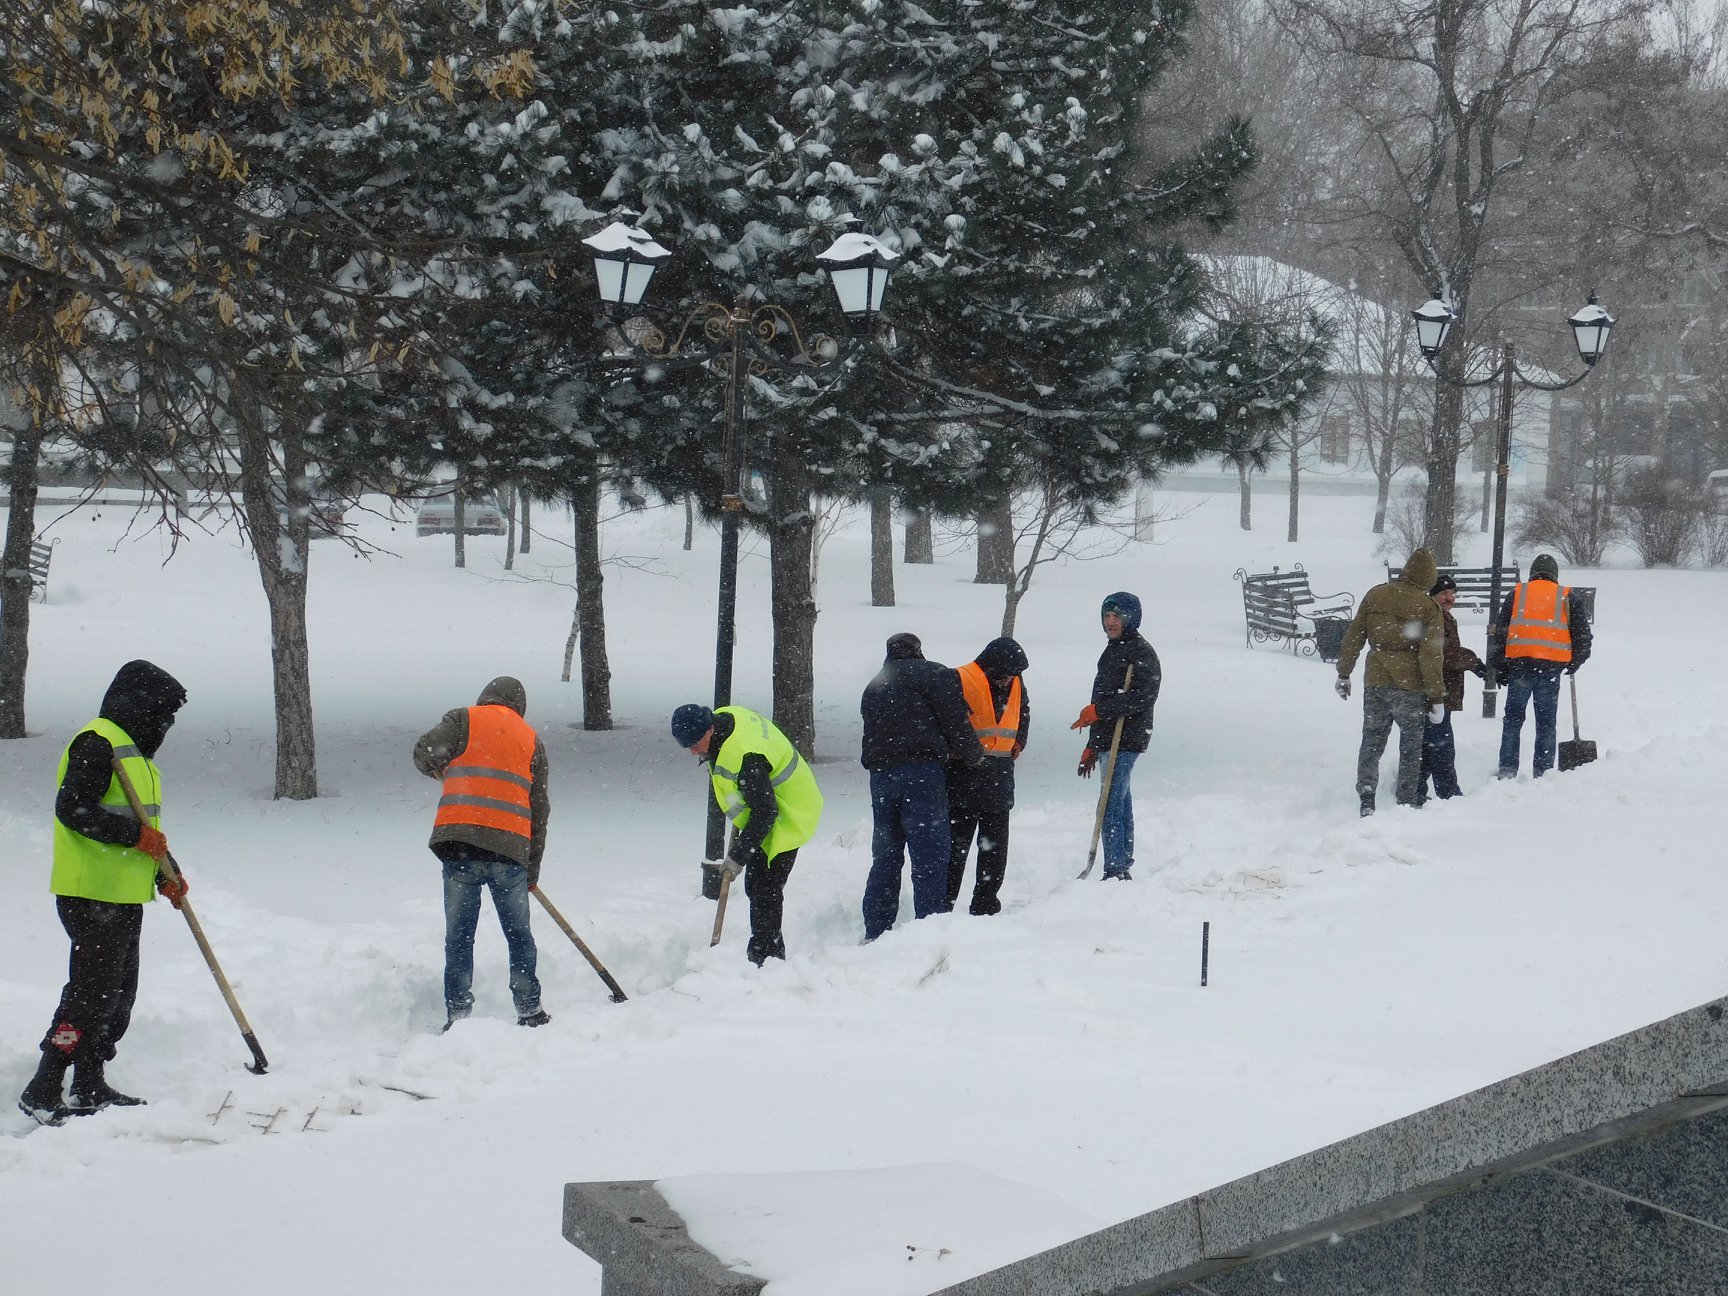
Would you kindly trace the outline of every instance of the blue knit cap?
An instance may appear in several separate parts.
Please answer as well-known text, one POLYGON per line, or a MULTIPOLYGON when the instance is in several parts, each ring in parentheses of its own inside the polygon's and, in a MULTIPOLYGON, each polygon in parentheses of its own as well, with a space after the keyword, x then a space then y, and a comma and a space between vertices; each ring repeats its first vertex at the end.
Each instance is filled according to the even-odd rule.
POLYGON ((1137 631, 1141 625, 1142 613, 1141 603, 1134 594, 1119 591, 1108 596, 1103 602, 1100 615, 1113 612, 1121 616, 1127 630, 1137 631))
POLYGON ((681 747, 688 748, 698 742, 714 723, 714 713, 709 707, 695 702, 680 705, 674 712, 671 719, 671 734, 681 747))

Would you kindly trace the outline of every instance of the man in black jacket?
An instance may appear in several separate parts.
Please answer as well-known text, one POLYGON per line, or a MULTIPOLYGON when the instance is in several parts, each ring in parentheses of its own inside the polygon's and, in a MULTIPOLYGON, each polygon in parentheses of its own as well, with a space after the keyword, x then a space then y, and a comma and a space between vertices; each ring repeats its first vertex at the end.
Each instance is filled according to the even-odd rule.
POLYGON ((976 767, 985 757, 971 726, 959 680, 952 670, 924 659, 918 637, 904 632, 888 639, 885 665, 865 689, 860 705, 863 720, 862 765, 871 772, 871 793, 874 825, 872 863, 862 904, 866 942, 891 929, 898 915, 903 864, 910 854, 915 918, 945 911, 950 834, 946 763, 951 759, 976 767))
POLYGON ((1102 825, 1105 879, 1130 880, 1134 858, 1134 827, 1130 780, 1137 757, 1147 749, 1155 705, 1161 686, 1161 667, 1154 649, 1139 633, 1142 615, 1140 600, 1129 592, 1116 592, 1106 598, 1101 607, 1101 624, 1109 640, 1097 663, 1090 704, 1084 708, 1071 729, 1088 728, 1088 739, 1076 773, 1090 779, 1100 755, 1109 753, 1118 718, 1123 724, 1102 825))
POLYGON ((977 767, 953 767, 949 772, 948 790, 950 810, 951 847, 946 894, 946 909, 953 909, 963 887, 966 863, 974 833, 978 842, 976 875, 969 912, 974 915, 993 915, 1000 912, 999 892, 1006 870, 1011 810, 1015 791, 1015 764, 1027 742, 1030 713, 1029 700, 1021 676, 1029 662, 1017 640, 1005 637, 992 640, 971 664, 956 669, 972 726, 984 750, 985 758, 977 767))
POLYGON ((1507 690, 1497 775, 1501 780, 1517 777, 1522 729, 1527 709, 1535 710, 1535 732, 1532 773, 1539 778, 1553 767, 1556 754, 1558 697, 1561 674, 1575 674, 1593 652, 1593 632, 1579 591, 1559 585, 1557 559, 1544 552, 1531 561, 1528 580, 1515 586, 1503 601, 1488 636, 1488 667, 1507 690))
POLYGON ((160 825, 162 795, 154 757, 186 699, 186 690, 168 672, 145 660, 124 663, 105 693, 97 717, 75 736, 62 756, 54 814, 54 858, 51 882, 59 918, 71 942, 68 979, 41 1048, 39 1068, 20 1097, 19 1107, 42 1125, 61 1125, 69 1114, 87 1114, 109 1106, 141 1106, 143 1100, 112 1089, 104 1074, 127 1030, 137 993, 143 906, 158 889, 178 908, 188 889, 183 875, 172 882, 157 872, 169 851, 160 825), (150 822, 141 824, 127 799, 115 768, 120 760, 150 822), (68 1068, 73 1074, 69 1101, 61 1092, 68 1068))

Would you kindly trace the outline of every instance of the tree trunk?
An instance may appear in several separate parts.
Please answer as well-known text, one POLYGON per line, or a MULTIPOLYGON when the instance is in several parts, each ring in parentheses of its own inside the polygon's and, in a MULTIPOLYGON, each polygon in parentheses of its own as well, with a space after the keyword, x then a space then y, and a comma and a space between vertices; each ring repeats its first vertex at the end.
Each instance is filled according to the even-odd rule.
POLYGON ((506 506, 505 510, 506 530, 506 553, 504 566, 507 571, 513 570, 517 539, 516 518, 516 507, 517 493, 514 487, 505 487, 503 494, 506 506))
POLYGON ((976 573, 973 583, 1008 584, 1014 577, 1014 539, 1012 501, 1011 497, 1000 502, 987 505, 977 513, 976 573))
POLYGON ((1241 530, 1251 531, 1251 489, 1248 465, 1244 462, 1238 462, 1237 467, 1239 483, 1239 524, 1241 530))
POLYGON ((274 796, 280 799, 308 800, 318 795, 306 613, 309 506, 305 480, 305 455, 297 437, 286 437, 282 444, 286 529, 282 525, 271 477, 269 443, 261 424, 240 429, 242 499, 270 614, 273 686, 277 731, 274 796))
POLYGON ((610 731, 613 727, 609 687, 611 675, 607 650, 603 600, 603 573, 600 542, 600 517, 601 495, 598 471, 592 472, 571 496, 575 522, 576 573, 583 701, 583 728, 588 731, 610 731))
POLYGON ((454 490, 452 500, 454 535, 454 567, 465 568, 465 510, 466 494, 462 484, 459 480, 454 490))
POLYGON ((1396 437, 1394 428, 1389 427, 1383 432, 1379 458, 1376 467, 1377 489, 1373 528, 1373 534, 1380 535, 1384 534, 1391 482, 1395 466, 1396 437))
POLYGON ((1427 448, 1426 467, 1428 476, 1424 512, 1425 545, 1440 566, 1454 564, 1456 512, 1456 467, 1460 449, 1458 427, 1462 409, 1462 392, 1455 387, 1443 387, 1437 395, 1435 414, 1427 448))
POLYGON ((923 507, 911 511, 906 516, 903 561, 908 564, 928 565, 934 563, 933 548, 933 516, 931 510, 923 507))
POLYGON ((871 602, 874 607, 895 607, 895 595, 893 565, 892 501, 888 491, 873 491, 870 499, 871 580, 871 602))
POLYGON ((40 447, 43 437, 38 425, 12 429, 12 461, 8 476, 9 509, 4 548, 0 555, 0 739, 25 738, 25 694, 29 652, 30 602, 31 584, 29 568, 30 547, 34 539, 34 515, 38 488, 40 447))
POLYGON ((1299 446, 1295 443, 1293 434, 1290 452, 1288 517, 1288 527, 1287 542, 1296 543, 1299 538, 1300 459, 1299 446))
POLYGON ((695 510, 692 497, 687 493, 684 497, 685 527, 683 545, 683 550, 687 552, 692 551, 695 520, 695 510))
POLYGON ((516 493, 520 519, 520 538, 519 553, 526 555, 530 553, 531 545, 531 498, 526 490, 519 489, 516 493))
POLYGON ((816 754, 813 694, 813 640, 817 609, 808 583, 815 522, 811 510, 811 481, 808 467, 788 456, 773 466, 770 488, 770 553, 773 636, 773 720, 800 753, 812 760, 816 754))

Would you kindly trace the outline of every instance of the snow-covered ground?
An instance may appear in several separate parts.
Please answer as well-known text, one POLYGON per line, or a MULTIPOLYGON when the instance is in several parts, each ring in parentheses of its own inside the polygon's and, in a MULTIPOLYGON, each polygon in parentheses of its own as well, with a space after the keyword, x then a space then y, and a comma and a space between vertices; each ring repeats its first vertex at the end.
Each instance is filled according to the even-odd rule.
MULTIPOLYGON (((1285 544, 1282 501, 1261 495, 1257 531, 1237 530, 1235 497, 1187 494, 1155 543, 1041 572, 1020 614, 1034 717, 1001 916, 928 919, 859 946, 870 824, 855 705, 890 632, 916 630, 933 659, 965 661, 997 632, 1001 591, 972 584, 969 552, 898 572, 899 608, 869 608, 863 517, 829 541, 821 560, 817 767, 828 809, 788 888, 788 962, 757 971, 743 959, 743 905, 711 951, 712 905, 696 895, 706 780, 666 734, 668 713, 711 683, 716 542, 681 552, 682 513, 663 510, 609 524, 607 601, 618 729, 584 733, 577 686, 558 682, 573 597, 560 519, 513 575, 502 570, 502 541, 472 540, 467 571, 450 566, 450 543, 375 514, 360 523, 383 556, 315 545, 310 606, 322 793, 310 803, 272 801, 273 736, 265 610, 250 557, 230 530, 168 549, 111 507, 59 521, 50 602, 34 611, 28 740, 0 744, 0 1097, 0 1270, 6 1291, 233 1292, 599 1292, 599 1270, 559 1235, 565 1181, 661 1179, 709 1244, 773 1277, 771 1296, 919 1293, 1466 1091, 1723 993, 1728 880, 1721 867, 1728 600, 1724 572, 1562 572, 1599 588, 1596 656, 1579 678, 1585 735, 1602 745, 1598 764, 1537 784, 1489 779, 1499 725, 1480 720, 1475 682, 1458 723, 1464 799, 1357 820, 1351 783, 1361 708, 1333 696, 1329 666, 1244 642, 1236 568, 1304 561, 1318 591, 1364 590, 1382 577, 1363 497, 1311 498, 1300 544, 1285 544), (259 1078, 182 921, 164 904, 147 914, 142 992, 112 1080, 151 1103, 39 1130, 13 1109, 64 975, 65 942, 47 892, 53 764, 121 661, 152 658, 185 681, 191 698, 162 752, 167 828, 207 930, 272 1063, 259 1078), (481 918, 474 1018, 442 1036, 439 869, 425 847, 436 790, 408 761, 413 738, 499 672, 520 676, 553 761, 554 821, 542 884, 632 996, 619 1006, 555 927, 536 914, 550 1028, 515 1027, 495 921, 481 918), (1097 788, 1074 778, 1077 714, 1101 643, 1097 603, 1117 587, 1138 592, 1166 676, 1152 749, 1136 771, 1139 859, 1132 885, 1079 884, 1097 788), (1211 986, 1198 985, 1201 922, 1211 922, 1211 986)), ((767 557, 758 544, 744 561, 737 700, 768 707, 767 557)))

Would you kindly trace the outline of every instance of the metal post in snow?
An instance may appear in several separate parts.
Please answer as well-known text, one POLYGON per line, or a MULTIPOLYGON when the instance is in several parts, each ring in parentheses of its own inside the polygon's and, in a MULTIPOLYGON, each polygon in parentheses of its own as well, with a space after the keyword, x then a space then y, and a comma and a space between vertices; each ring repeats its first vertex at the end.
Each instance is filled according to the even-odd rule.
POLYGON ((1208 985, 1209 955, 1209 921, 1203 921, 1202 930, 1201 969, 1200 984, 1203 988, 1208 985))

